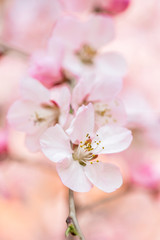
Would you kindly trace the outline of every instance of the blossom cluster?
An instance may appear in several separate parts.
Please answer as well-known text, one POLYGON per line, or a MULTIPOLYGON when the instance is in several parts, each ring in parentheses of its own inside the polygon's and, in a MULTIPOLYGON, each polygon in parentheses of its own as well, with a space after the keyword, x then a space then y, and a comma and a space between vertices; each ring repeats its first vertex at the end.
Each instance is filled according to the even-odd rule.
MULTIPOLYGON (((105 154, 117 153, 123 151, 130 145, 132 138, 131 132, 125 128, 126 120, 127 116, 122 102, 119 96, 123 83, 123 78, 126 72, 126 65, 125 61, 121 55, 115 52, 106 52, 102 49, 114 38, 114 26, 112 17, 108 15, 91 13, 83 15, 65 13, 57 18, 46 49, 40 52, 34 53, 31 58, 28 76, 22 80, 20 88, 20 99, 13 103, 8 112, 8 122, 16 129, 26 133, 25 144, 31 152, 42 151, 47 158, 56 163, 57 171, 64 185, 73 190, 79 192, 86 192, 90 190, 93 185, 106 192, 112 192, 121 186, 122 182, 122 177, 120 171, 116 165, 99 161, 99 156, 105 154)), ((66 6, 67 9, 74 5, 71 0, 70 6, 66 6)), ((59 1, 64 4, 68 1, 59 1)), ((82 3, 86 1, 78 1, 82 3)))

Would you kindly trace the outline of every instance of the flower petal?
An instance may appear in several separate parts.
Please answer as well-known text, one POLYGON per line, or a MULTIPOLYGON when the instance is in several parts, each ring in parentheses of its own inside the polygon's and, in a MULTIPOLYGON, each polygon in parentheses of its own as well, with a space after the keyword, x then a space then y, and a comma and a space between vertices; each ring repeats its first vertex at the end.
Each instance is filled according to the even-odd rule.
POLYGON ((48 157, 51 161, 56 162, 62 161, 63 159, 71 155, 72 151, 70 146, 70 142, 69 138, 65 133, 61 126, 57 124, 56 126, 48 128, 44 133, 41 138, 40 141, 41 148, 46 157, 48 157))
POLYGON ((58 105, 60 110, 59 122, 61 126, 64 126, 65 122, 66 124, 67 117, 69 113, 71 100, 71 94, 69 88, 66 86, 60 85, 62 86, 55 87, 52 89, 51 94, 51 100, 55 101, 58 105))
POLYGON ((70 126, 66 131, 67 133, 70 137, 71 141, 76 144, 79 144, 79 142, 84 140, 86 138, 86 134, 88 134, 91 136, 93 135, 94 127, 94 110, 92 104, 88 104, 90 105, 80 107, 77 112, 75 117, 72 121, 70 126))
POLYGON ((96 49, 98 49, 104 46, 114 38, 114 26, 112 18, 108 16, 98 15, 94 14, 96 15, 90 15, 84 24, 85 26, 84 25, 85 30, 83 38, 86 39, 86 43, 92 47, 96 49))
MULTIPOLYGON (((115 153, 120 152, 126 149, 130 144, 132 140, 132 138, 131 131, 125 128, 117 126, 106 126, 108 125, 101 127, 97 132, 98 138, 101 142, 94 151, 95 154, 99 152, 99 153, 103 154, 110 153, 115 153)), ((93 141, 94 143, 94 138, 93 141)))
POLYGON ((41 129, 41 130, 36 132, 35 134, 30 134, 32 135, 28 134, 26 135, 25 140, 26 147, 32 152, 35 152, 40 151, 40 138, 43 133, 45 130, 46 129, 41 129))
POLYGON ((115 52, 106 52, 108 53, 104 53, 97 55, 96 59, 95 57, 95 62, 97 70, 101 73, 104 73, 110 76, 120 77, 124 77, 127 71, 127 66, 126 62, 123 57, 119 54, 115 52))
POLYGON ((122 79, 118 77, 113 76, 109 76, 105 74, 96 72, 94 73, 88 73, 83 74, 78 83, 73 90, 72 99, 72 104, 75 109, 79 104, 79 106, 84 103, 82 102, 95 102, 99 101, 106 102, 112 101, 115 97, 120 91, 122 87, 122 79))
POLYGON ((36 103, 45 103, 49 101, 50 100, 49 97, 50 96, 49 93, 48 89, 43 86, 40 82, 36 80, 31 78, 26 78, 28 79, 24 79, 21 83, 21 95, 24 100, 28 100, 33 101, 36 103))
POLYGON ((91 183, 86 176, 84 172, 84 167, 80 165, 78 161, 75 161, 71 158, 69 163, 67 164, 63 162, 57 164, 57 170, 60 177, 64 185, 76 192, 87 192, 92 188, 92 184, 91 183))
POLYGON ((91 94, 93 86, 94 86, 94 79, 95 79, 93 74, 85 74, 79 81, 74 88, 72 94, 72 105, 74 109, 76 109, 83 104, 84 101, 87 101, 89 95, 91 94))
POLYGON ((41 108, 32 102, 30 101, 21 101, 19 100, 15 102, 11 105, 10 109, 9 109, 7 117, 9 122, 11 126, 13 126, 16 130, 21 131, 28 132, 26 133, 32 134, 38 130, 41 126, 43 124, 34 124, 34 119, 35 113, 40 112, 41 110, 41 108))
POLYGON ((98 102, 94 103, 95 117, 96 130, 103 126, 107 124, 108 125, 114 125, 123 126, 126 124, 127 118, 127 117, 123 103, 118 99, 114 99, 113 101, 105 103, 103 102, 98 102))
POLYGON ((120 91, 122 87, 122 80, 120 77, 110 76, 107 75, 102 72, 100 74, 96 74, 95 77, 95 79, 93 83, 89 83, 92 85, 93 85, 92 91, 90 93, 88 97, 88 101, 101 101, 106 102, 104 101, 109 101, 113 100, 120 91))
POLYGON ((90 16, 85 18, 81 18, 70 16, 65 16, 59 20, 55 26, 53 33, 53 37, 59 38, 68 47, 75 50, 80 48, 82 44, 86 44, 95 49, 102 47, 108 42, 112 40, 114 35, 114 31, 113 22, 111 18, 110 17, 94 15, 90 15, 90 16))
POLYGON ((89 180, 97 187, 103 191, 108 193, 114 191, 122 185, 122 177, 119 168, 112 164, 99 162, 100 163, 95 163, 85 166, 84 171, 85 169, 85 173, 89 180))

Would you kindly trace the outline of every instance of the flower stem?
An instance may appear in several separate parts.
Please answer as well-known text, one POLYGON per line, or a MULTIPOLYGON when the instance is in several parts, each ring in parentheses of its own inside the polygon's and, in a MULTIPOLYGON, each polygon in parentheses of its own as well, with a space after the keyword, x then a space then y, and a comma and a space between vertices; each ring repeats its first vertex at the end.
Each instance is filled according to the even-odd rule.
POLYGON ((72 190, 70 188, 69 191, 69 215, 66 220, 67 225, 68 227, 66 231, 66 236, 70 235, 69 234, 73 235, 78 236, 80 240, 85 240, 85 238, 80 228, 76 215, 75 204, 74 199, 74 195, 72 190))

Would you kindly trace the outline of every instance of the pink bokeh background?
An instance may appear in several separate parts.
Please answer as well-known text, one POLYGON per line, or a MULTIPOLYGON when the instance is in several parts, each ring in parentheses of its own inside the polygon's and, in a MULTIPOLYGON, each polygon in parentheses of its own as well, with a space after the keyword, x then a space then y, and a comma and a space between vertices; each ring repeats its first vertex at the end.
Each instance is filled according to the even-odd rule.
MULTIPOLYGON (((115 39, 110 44, 106 46, 106 50, 117 51, 124 56, 128 65, 128 71, 124 80, 124 84, 121 96, 125 104, 130 117, 129 126, 132 130, 134 139, 129 149, 120 154, 107 156, 101 160, 115 163, 121 170, 124 180, 123 187, 111 194, 106 194, 94 187, 89 193, 75 193, 79 222, 87 240, 160 240, 160 125, 160 102, 159 98, 160 86, 160 69, 159 65, 160 57, 160 2, 156 0, 148 0, 144 1, 132 0, 126 11, 114 17, 116 33, 115 39)), ((31 154, 24 145, 24 134, 17 132, 9 127, 6 120, 6 114, 10 105, 19 95, 19 83, 27 74, 30 61, 30 54, 37 50, 43 50, 54 25, 55 18, 62 13, 58 6, 54 6, 53 1, 32 1, 32 13, 30 9, 30 1, 8 1, 2 0, 1 5, 1 34, 0 47, 2 45, 0 60, 0 77, 1 81, 0 94, 0 210, 0 240, 63 240, 66 227, 65 221, 68 214, 68 190, 61 182, 56 172, 55 166, 41 154, 31 154), (7 46, 10 50, 6 51, 3 45, 7 46)))

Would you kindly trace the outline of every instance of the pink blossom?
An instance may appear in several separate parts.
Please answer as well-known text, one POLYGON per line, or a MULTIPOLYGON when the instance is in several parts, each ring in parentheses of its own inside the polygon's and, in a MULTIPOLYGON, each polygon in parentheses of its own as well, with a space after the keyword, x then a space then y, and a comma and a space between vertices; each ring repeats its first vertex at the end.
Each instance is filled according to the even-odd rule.
POLYGON ((41 48, 45 45, 52 30, 54 24, 58 17, 62 14, 62 10, 58 0, 30 0, 24 1, 18 0, 14 0, 9 3, 6 10, 5 15, 2 39, 10 44, 26 51, 32 52, 33 50, 41 48))
POLYGON ((88 6, 90 3, 89 1, 83 0, 72 0, 68 1, 64 0, 59 0, 60 3, 63 10, 69 12, 77 12, 75 13, 80 12, 80 13, 82 12, 86 12, 84 11, 88 10, 88 6))
POLYGON ((122 85, 122 80, 117 77, 109 76, 105 76, 97 74, 91 74, 87 75, 85 74, 79 81, 78 83, 73 90, 72 97, 72 106, 75 110, 80 106, 84 104, 86 105, 90 102, 92 102, 94 108, 95 114, 95 123, 97 128, 106 124, 113 124, 124 125, 126 122, 126 115, 125 110, 123 104, 120 99, 117 98, 117 94, 120 92, 122 85))
POLYGON ((68 71, 74 74, 79 76, 82 72, 93 71, 97 71, 102 72, 107 74, 111 74, 122 77, 126 72, 126 64, 124 60, 121 55, 114 52, 103 53, 99 50, 102 48, 113 39, 114 35, 114 31, 112 19, 109 17, 97 16, 91 15, 84 18, 80 17, 71 16, 67 15, 60 19, 56 24, 53 31, 52 37, 50 40, 50 45, 54 44, 55 39, 61 43, 65 47, 65 51, 63 63, 63 67, 68 71))
POLYGON ((21 99, 16 101, 9 110, 8 115, 8 119, 10 124, 17 130, 22 131, 26 133, 26 143, 28 148, 32 151, 39 151, 39 138, 44 131, 49 127, 59 123, 63 126, 65 125, 69 111, 70 99, 70 92, 68 88, 64 86, 56 87, 51 91, 47 89, 37 81, 33 79, 29 78, 22 82, 21 89, 21 99))
POLYGON ((156 164, 152 163, 150 163, 146 161, 147 162, 136 164, 138 165, 134 167, 136 168, 131 169, 131 179, 135 184, 149 188, 157 188, 159 186, 160 178, 160 166, 156 164))
POLYGON ((3 129, 1 130, 0 131, 0 157, 4 155, 2 154, 6 154, 8 151, 8 130, 7 129, 3 129))
POLYGON ((46 52, 40 52, 33 54, 30 65, 29 74, 32 77, 38 80, 45 86, 48 88, 50 88, 56 84, 61 83, 64 81, 64 75, 62 67, 62 63, 64 51, 62 44, 61 44, 56 40, 52 42, 52 46, 49 46, 46 52))
POLYGON ((90 4, 92 5, 92 9, 96 12, 104 14, 102 13, 105 13, 111 15, 115 15, 120 13, 126 10, 128 7, 130 3, 130 0, 92 0, 90 1, 94 3, 90 4))
POLYGON ((160 138, 158 133, 160 133, 160 129, 159 114, 153 110, 149 102, 141 92, 136 89, 125 88, 127 90, 123 93, 123 97, 126 111, 127 112, 128 120, 127 126, 135 132, 135 141, 136 139, 136 135, 139 140, 141 139, 142 144, 149 142, 150 146, 159 147, 160 145, 160 138))
POLYGON ((69 128, 65 132, 60 125, 57 125, 48 129, 41 138, 40 142, 43 153, 52 161, 57 163, 57 171, 63 183, 68 187, 77 192, 87 192, 92 188, 93 184, 105 192, 112 192, 121 186, 122 182, 122 178, 118 168, 112 164, 99 162, 97 158, 99 154, 114 153, 125 150, 129 145, 132 139, 131 132, 124 128, 120 127, 104 126, 95 133, 94 130, 94 110, 92 104, 87 105, 89 106, 83 106, 79 108, 74 119, 72 121, 69 128))

